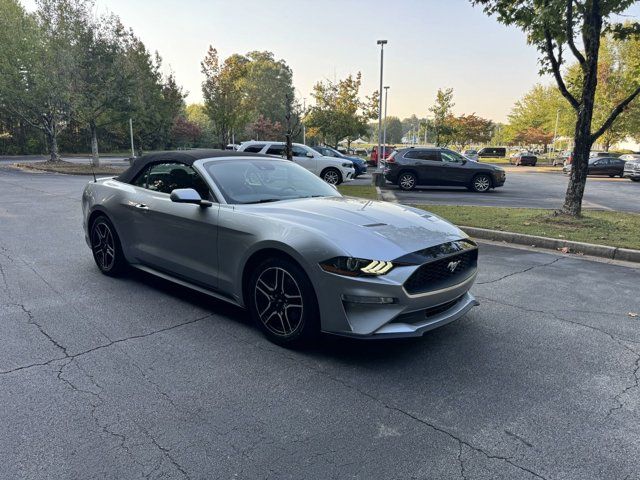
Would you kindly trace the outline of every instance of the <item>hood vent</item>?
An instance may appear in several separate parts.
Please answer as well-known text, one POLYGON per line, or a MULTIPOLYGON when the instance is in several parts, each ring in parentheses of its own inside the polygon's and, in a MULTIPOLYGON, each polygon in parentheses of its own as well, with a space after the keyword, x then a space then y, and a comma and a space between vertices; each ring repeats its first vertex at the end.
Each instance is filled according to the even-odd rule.
POLYGON ((365 227, 374 227, 385 226, 388 224, 384 223, 372 223, 374 224, 370 224, 362 225, 365 227))

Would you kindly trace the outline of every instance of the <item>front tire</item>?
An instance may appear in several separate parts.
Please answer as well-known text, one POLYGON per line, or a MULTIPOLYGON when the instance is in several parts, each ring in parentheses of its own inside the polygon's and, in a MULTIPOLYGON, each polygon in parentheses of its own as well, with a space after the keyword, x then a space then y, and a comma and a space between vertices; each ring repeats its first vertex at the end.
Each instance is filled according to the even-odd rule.
POLYGON ((415 188, 417 183, 417 179, 416 175, 410 172, 404 172, 399 175, 397 183, 399 188, 404 191, 409 191, 415 188))
POLYGON ((115 229, 109 219, 105 215, 100 215, 93 221, 90 231, 90 235, 91 247, 95 263, 103 274, 110 276, 117 276, 123 273, 126 269, 127 263, 121 248, 120 240, 115 229))
POLYGON ((488 175, 484 174, 479 174, 474 176, 471 183, 470 188, 473 191, 479 193, 484 193, 488 191, 491 187, 492 183, 491 179, 488 175))
POLYGON ((249 283, 247 303, 252 317, 257 326, 270 341, 279 345, 293 348, 306 345, 317 337, 320 331, 319 312, 314 290, 310 281, 302 268, 292 261, 284 258, 271 258, 262 262, 252 273, 249 283))
POLYGON ((334 168, 326 168, 321 174, 321 178, 327 183, 333 185, 337 185, 341 184, 343 180, 340 171, 334 168))

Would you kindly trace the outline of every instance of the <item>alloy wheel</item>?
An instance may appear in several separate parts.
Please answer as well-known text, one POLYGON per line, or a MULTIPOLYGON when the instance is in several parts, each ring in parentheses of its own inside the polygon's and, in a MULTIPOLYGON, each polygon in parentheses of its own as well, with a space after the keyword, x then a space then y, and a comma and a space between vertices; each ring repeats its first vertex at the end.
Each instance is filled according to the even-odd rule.
POLYGON ((97 263, 101 270, 108 271, 112 269, 115 261, 115 244, 113 234, 107 224, 103 222, 97 222, 93 229, 91 241, 93 253, 97 263))
POLYGON ((301 290, 293 276, 283 268, 277 267, 271 267, 264 270, 259 276, 255 285, 254 299, 260 321, 270 332, 278 336, 285 337, 292 335, 299 328, 302 321, 304 308, 301 290))
POLYGON ((483 192, 487 191, 490 187, 490 182, 489 178, 483 175, 484 176, 478 176, 478 177, 474 179, 474 186, 475 190, 479 192, 483 192))
POLYGON ((414 176, 409 174, 405 174, 400 177, 400 182, 399 180, 400 187, 404 190, 411 190, 415 185, 415 180, 414 176))
POLYGON ((339 182, 340 178, 338 172, 337 172, 333 170, 328 170, 328 171, 324 173, 323 177, 324 181, 332 185, 337 185, 339 182))

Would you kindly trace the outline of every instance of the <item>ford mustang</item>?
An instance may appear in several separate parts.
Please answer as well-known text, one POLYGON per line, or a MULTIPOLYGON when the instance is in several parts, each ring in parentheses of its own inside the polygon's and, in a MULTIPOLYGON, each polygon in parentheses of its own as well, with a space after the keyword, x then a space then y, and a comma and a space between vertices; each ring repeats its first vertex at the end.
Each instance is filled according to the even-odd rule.
POLYGON ((85 187, 82 199, 84 234, 100 272, 112 276, 123 275, 130 266, 248 309, 258 328, 271 340, 281 345, 295 346, 307 343, 321 332, 367 339, 416 336, 460 318, 478 303, 469 291, 476 277, 478 247, 466 234, 441 218, 422 210, 389 203, 341 196, 335 188, 293 162, 263 155, 228 151, 196 150, 188 152, 163 152, 140 157, 120 177, 96 179, 85 187))

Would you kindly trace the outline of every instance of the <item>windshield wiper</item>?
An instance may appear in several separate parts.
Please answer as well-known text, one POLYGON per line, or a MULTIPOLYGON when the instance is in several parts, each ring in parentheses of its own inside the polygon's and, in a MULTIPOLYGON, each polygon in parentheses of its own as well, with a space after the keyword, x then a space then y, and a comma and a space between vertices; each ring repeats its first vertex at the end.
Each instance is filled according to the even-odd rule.
POLYGON ((283 199, 277 198, 264 198, 266 199, 261 199, 256 201, 248 202, 243 202, 246 204, 250 204, 267 203, 280 201, 283 199))

